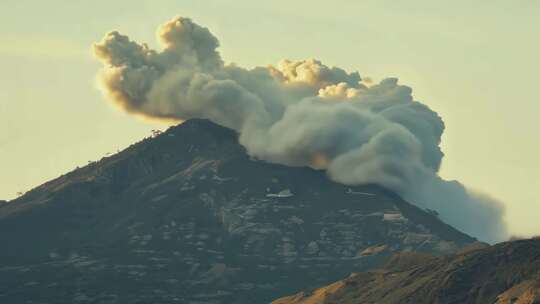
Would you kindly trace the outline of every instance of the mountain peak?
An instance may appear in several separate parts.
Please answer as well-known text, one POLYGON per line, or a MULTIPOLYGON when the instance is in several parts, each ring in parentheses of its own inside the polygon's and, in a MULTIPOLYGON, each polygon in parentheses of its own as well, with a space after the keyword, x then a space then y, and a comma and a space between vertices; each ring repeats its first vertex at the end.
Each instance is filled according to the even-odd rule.
POLYGON ((235 137, 237 133, 233 130, 226 128, 215 123, 207 119, 195 119, 187 120, 179 124, 168 129, 165 133, 170 134, 176 134, 193 132, 198 135, 205 134, 212 134, 218 136, 235 137))
POLYGON ((26 302, 34 291, 54 299, 59 289, 47 287, 54 282, 76 297, 75 291, 97 301, 103 296, 116 297, 117 302, 133 302, 172 303, 175 298, 184 303, 205 301, 215 303, 264 303, 276 297, 336 280, 352 271, 361 271, 380 264, 393 252, 404 250, 441 254, 455 251, 475 240, 442 222, 434 215, 408 203, 392 192, 375 185, 347 186, 332 182, 323 171, 299 167, 291 167, 252 160, 240 144, 235 132, 205 120, 196 119, 184 122, 152 138, 148 138, 116 154, 52 180, 0 208, 0 238, 9 244, 0 253, 4 266, 0 271, 0 294, 9 302, 26 302), (50 273, 50 281, 27 285, 39 273, 50 273), (102 280, 111 277, 119 278, 126 285, 114 286, 102 280), (64 279, 82 271, 86 275, 76 281, 64 279))

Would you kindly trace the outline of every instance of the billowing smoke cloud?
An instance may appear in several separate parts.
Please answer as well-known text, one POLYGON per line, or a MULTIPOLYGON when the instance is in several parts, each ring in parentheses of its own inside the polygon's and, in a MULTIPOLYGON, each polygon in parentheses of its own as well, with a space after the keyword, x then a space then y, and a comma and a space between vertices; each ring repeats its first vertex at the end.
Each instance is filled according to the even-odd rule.
POLYGON ((206 118, 239 132, 241 143, 252 156, 268 161, 294 166, 308 166, 326 170, 332 179, 347 185, 375 183, 396 191, 410 201, 422 207, 437 210, 444 221, 482 240, 493 242, 507 237, 502 208, 490 199, 471 193, 461 184, 443 180, 437 174, 443 155, 439 146, 444 127, 442 119, 425 105, 413 100, 411 88, 398 84, 397 79, 387 78, 376 84, 365 85, 357 72, 350 73, 337 67, 329 67, 316 60, 295 61, 285 60, 277 65, 250 69, 225 64, 217 50, 219 43, 209 30, 194 23, 188 18, 177 17, 161 26, 157 34, 164 49, 158 51, 152 50, 146 45, 135 42, 117 32, 108 33, 102 41, 94 45, 95 55, 105 64, 100 76, 104 90, 113 102, 129 112, 151 117, 184 120, 192 118, 206 118))

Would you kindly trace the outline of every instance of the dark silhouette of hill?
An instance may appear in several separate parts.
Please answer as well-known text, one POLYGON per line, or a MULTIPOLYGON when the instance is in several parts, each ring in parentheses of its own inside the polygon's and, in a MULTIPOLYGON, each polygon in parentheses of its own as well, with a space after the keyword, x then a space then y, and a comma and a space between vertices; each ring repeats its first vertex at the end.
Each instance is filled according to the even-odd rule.
POLYGON ((14 200, 0 205, 0 303, 266 303, 277 297, 336 281, 352 271, 362 271, 379 265, 391 253, 404 250, 437 254, 453 252, 475 240, 440 221, 434 214, 411 205, 395 194, 375 185, 349 187, 330 181, 323 171, 278 165, 251 159, 237 140, 237 133, 205 120, 190 120, 157 136, 143 140, 119 153, 75 170, 40 186, 14 200))

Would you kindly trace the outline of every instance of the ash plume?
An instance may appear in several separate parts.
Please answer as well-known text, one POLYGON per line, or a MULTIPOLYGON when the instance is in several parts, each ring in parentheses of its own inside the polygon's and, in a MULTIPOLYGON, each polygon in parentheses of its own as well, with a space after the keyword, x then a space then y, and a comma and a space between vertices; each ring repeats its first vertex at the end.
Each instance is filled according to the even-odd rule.
POLYGON ((152 118, 182 120, 193 118, 205 118, 238 132, 240 141, 251 156, 267 161, 293 166, 307 166, 326 170, 331 179, 349 185, 372 183, 391 189, 418 206, 438 211, 442 220, 484 241, 493 242, 506 238, 506 227, 503 220, 504 211, 498 203, 484 196, 473 193, 457 182, 444 180, 437 175, 443 156, 439 145, 445 127, 441 117, 427 106, 413 99, 411 88, 399 84, 396 78, 387 78, 377 84, 365 83, 357 72, 349 72, 337 67, 329 67, 314 59, 298 61, 284 60, 277 65, 248 69, 224 62, 217 50, 220 41, 206 28, 198 25, 188 18, 176 17, 160 27, 157 34, 163 49, 154 51, 145 44, 138 43, 117 32, 110 32, 94 46, 95 55, 104 65, 99 77, 103 90, 112 102, 131 113, 152 118))

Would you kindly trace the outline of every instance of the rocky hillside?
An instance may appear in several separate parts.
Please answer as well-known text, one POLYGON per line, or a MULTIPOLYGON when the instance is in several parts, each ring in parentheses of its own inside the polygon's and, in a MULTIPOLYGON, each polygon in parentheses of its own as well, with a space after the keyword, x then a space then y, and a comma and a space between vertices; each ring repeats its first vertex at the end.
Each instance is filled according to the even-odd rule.
POLYGON ((435 214, 415 207, 389 191, 373 185, 347 187, 330 181, 323 172, 305 168, 286 167, 250 159, 238 142, 234 132, 203 120, 192 120, 134 145, 119 153, 69 173, 34 189, 18 199, 0 205, 0 303, 264 303, 299 290, 324 285, 343 277, 352 271, 362 271, 379 265, 384 258, 393 252, 405 250, 438 254, 452 252, 475 240, 440 221, 435 214))
POLYGON ((535 239, 502 243, 488 248, 472 248, 456 254, 444 257, 437 257, 415 253, 402 253, 394 255, 383 268, 369 272, 355 273, 345 279, 311 292, 306 292, 274 301, 273 304, 328 304, 332 303, 349 304, 367 304, 372 303, 383 304, 412 303, 417 304, 428 303, 513 304, 533 304, 540 303, 540 238, 535 239))

